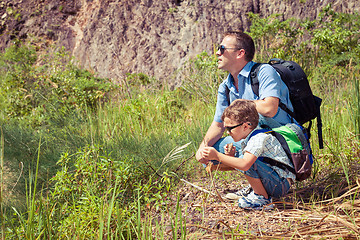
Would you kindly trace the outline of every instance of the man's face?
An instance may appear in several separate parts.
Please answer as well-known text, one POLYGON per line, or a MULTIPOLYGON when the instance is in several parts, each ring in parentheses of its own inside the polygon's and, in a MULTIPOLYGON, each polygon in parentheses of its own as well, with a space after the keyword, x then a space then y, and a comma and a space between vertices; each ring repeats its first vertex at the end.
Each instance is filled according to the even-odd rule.
POLYGON ((216 54, 218 57, 218 69, 220 69, 231 72, 233 69, 235 65, 239 50, 237 49, 236 48, 236 38, 233 36, 226 36, 221 43, 221 45, 225 47, 225 49, 222 54, 219 48, 216 54))

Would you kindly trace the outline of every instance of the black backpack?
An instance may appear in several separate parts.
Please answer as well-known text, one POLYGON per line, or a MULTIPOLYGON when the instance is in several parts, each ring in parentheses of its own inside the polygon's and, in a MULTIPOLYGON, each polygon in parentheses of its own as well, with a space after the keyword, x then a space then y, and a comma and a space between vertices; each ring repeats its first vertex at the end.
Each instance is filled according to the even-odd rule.
MULTIPOLYGON (((294 110, 293 112, 288 109, 284 103, 280 102, 279 107, 285 111, 301 125, 309 121, 309 125, 307 128, 308 135, 310 136, 310 130, 313 119, 317 118, 317 123, 319 144, 319 148, 323 149, 322 126, 320 108, 322 100, 318 97, 313 95, 306 75, 300 65, 295 62, 274 58, 269 61, 269 64, 279 73, 282 80, 285 83, 289 90, 290 100, 293 106, 294 110)), ((252 68, 250 74, 253 92, 258 96, 259 94, 259 83, 257 75, 260 67, 264 63, 256 63, 252 68)))

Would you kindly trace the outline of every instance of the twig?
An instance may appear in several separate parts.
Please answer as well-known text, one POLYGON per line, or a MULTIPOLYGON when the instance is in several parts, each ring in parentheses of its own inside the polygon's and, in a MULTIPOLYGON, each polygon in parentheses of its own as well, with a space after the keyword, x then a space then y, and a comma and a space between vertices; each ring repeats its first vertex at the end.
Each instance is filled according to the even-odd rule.
POLYGON ((20 162, 21 168, 21 170, 18 178, 16 182, 10 192, 11 194, 18 183, 22 174, 23 170, 23 162, 20 162))
MULTIPOLYGON (((214 188, 216 195, 219 199, 222 202, 226 204, 226 203, 219 193, 218 193, 217 189, 215 185, 215 182, 213 177, 212 172, 213 163, 211 162, 207 165, 206 170, 209 173, 210 177, 211 184, 210 185, 211 188, 214 188)), ((219 163, 216 170, 217 171, 219 167, 219 163)), ((228 207, 225 204, 226 208, 228 207)))
POLYGON ((158 177, 162 178, 163 177, 159 174, 157 172, 143 157, 143 161, 149 166, 147 167, 150 167, 158 177))
POLYGON ((177 172, 184 163, 195 156, 195 153, 193 153, 193 154, 182 162, 181 163, 176 169, 174 172, 177 172))
POLYGON ((215 196, 217 195, 201 187, 189 182, 184 179, 181 179, 179 180, 187 184, 188 184, 193 187, 201 191, 211 195, 215 196))

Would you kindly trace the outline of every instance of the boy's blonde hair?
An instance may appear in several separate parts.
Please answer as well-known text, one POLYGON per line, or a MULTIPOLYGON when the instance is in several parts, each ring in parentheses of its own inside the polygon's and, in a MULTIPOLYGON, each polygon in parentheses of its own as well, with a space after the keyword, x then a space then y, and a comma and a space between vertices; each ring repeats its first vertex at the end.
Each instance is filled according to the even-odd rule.
POLYGON ((254 101, 242 99, 238 99, 234 101, 233 101, 224 111, 221 118, 223 122, 225 118, 228 118, 239 123, 250 122, 251 124, 252 129, 254 129, 258 124, 259 120, 259 116, 254 101))

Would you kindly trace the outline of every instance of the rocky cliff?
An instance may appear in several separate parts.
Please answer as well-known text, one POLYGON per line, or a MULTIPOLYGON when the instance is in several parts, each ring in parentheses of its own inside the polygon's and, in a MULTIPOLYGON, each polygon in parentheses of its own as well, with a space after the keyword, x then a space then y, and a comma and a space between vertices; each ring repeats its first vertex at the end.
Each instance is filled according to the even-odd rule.
POLYGON ((336 11, 353 13, 360 10, 360 4, 358 0, 350 0, 346 1, 338 0, 291 0, 283 1, 259 0, 114 0, 2 0, 0 4, 0 46, 2 50, 15 39, 38 39, 40 47, 52 44, 65 47, 79 62, 82 66, 98 73, 102 77, 121 79, 128 73, 144 73, 162 80, 169 80, 172 73, 188 59, 203 51, 213 52, 213 46, 221 41, 221 34, 228 28, 247 30, 250 24, 246 17, 246 13, 250 11, 265 17, 273 13, 281 13, 284 19, 291 17, 314 19, 322 8, 331 3, 336 11))

